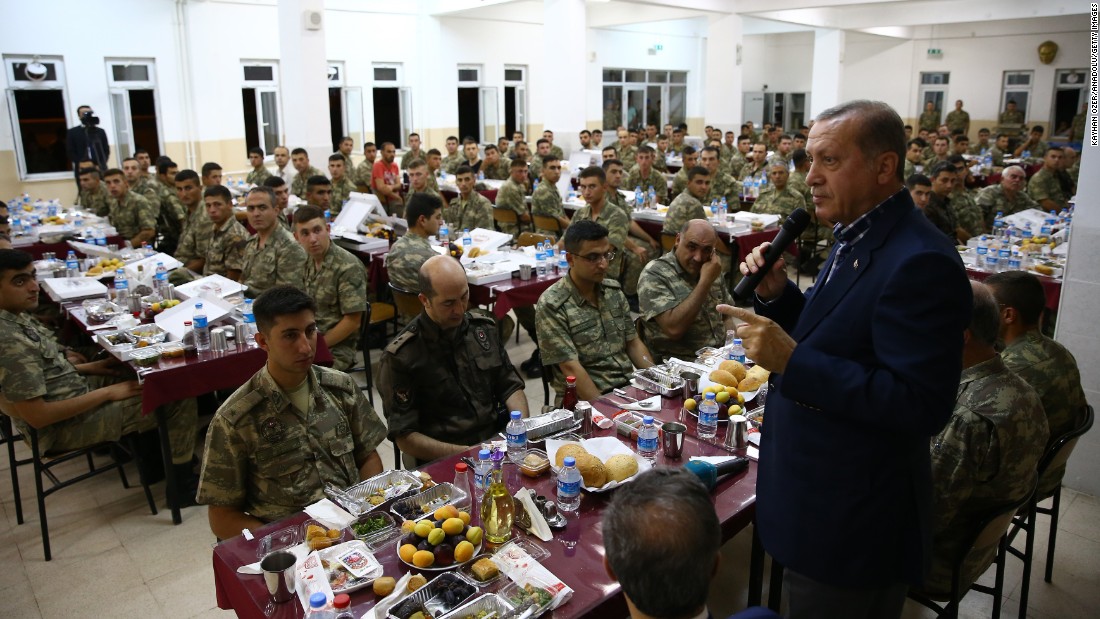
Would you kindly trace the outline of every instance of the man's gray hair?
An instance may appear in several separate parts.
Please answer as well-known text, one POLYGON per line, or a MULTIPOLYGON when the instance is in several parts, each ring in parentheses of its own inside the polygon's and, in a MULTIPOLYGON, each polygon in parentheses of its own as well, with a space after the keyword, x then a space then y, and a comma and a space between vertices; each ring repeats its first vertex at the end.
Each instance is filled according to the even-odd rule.
POLYGON ((969 327, 972 336, 980 342, 991 346, 995 345, 999 335, 1000 325, 1000 314, 999 305, 991 290, 983 283, 971 280, 973 299, 972 315, 969 327))

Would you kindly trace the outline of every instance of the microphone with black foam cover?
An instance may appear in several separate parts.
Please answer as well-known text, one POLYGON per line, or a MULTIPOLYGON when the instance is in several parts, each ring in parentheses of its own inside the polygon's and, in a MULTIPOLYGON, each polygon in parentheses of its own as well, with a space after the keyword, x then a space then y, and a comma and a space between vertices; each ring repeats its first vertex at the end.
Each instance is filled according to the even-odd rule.
POLYGON ((765 263, 757 272, 748 274, 734 287, 734 296, 742 300, 747 299, 753 292, 760 282, 774 266, 781 256, 784 250, 802 234, 810 222, 810 215, 804 208, 796 208, 788 217, 764 254, 765 263))

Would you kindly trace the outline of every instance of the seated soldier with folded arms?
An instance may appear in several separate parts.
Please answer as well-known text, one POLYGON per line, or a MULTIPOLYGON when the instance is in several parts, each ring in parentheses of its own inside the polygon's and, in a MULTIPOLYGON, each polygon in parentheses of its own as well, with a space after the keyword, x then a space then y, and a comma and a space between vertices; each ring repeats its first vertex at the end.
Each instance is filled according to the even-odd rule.
POLYGON ((242 386, 218 409, 209 427, 196 501, 209 506, 208 516, 212 532, 221 540, 237 536, 244 528, 252 529, 293 514, 324 497, 323 488, 327 482, 345 488, 384 470, 376 448, 385 437, 385 427, 354 381, 342 372, 313 365, 317 342, 316 304, 308 294, 292 286, 275 286, 259 296, 253 306, 257 325, 256 341, 267 354, 267 364, 242 386))

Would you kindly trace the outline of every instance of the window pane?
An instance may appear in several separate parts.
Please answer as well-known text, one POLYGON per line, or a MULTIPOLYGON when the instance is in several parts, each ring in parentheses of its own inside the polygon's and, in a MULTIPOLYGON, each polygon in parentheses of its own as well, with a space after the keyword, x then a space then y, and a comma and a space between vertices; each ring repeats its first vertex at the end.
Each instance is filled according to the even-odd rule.
POLYGON ((686 122, 686 86, 669 86, 669 107, 668 122, 674 126, 686 122))
POLYGON ((244 66, 244 79, 247 81, 274 81, 274 67, 270 66, 244 66))
POLYGON ((616 69, 604 69, 602 73, 603 73, 603 82, 622 82, 622 78, 623 74, 622 70, 616 69))
POLYGON ((1017 105, 1017 110, 1023 113, 1025 119, 1027 119, 1027 111, 1030 92, 1026 91, 1006 91, 1004 95, 1004 100, 1002 103, 1002 110, 1004 110, 1008 101, 1014 101, 1017 105))
POLYGON ((63 92, 59 90, 14 90, 14 96, 24 160, 28 174, 35 174, 67 171, 73 169, 66 152, 66 135, 67 127, 63 99, 63 92))
POLYGON ((934 73, 921 73, 921 83, 928 85, 944 85, 949 83, 949 73, 941 73, 938 72, 934 73))
POLYGON ((25 71, 28 63, 13 63, 13 72, 15 81, 30 82, 53 81, 57 79, 56 71, 56 67, 54 63, 47 62, 41 63, 45 66, 47 71, 44 79, 40 80, 32 80, 28 78, 25 71))
POLYGON ((340 72, 340 66, 333 65, 328 67, 327 73, 327 77, 329 81, 340 81, 341 77, 340 72))
POLYGON ((397 81, 397 69, 394 67, 376 67, 374 70, 374 81, 397 81))
POLYGON ((646 115, 645 119, 647 124, 651 124, 661 127, 661 86, 647 86, 646 115))
POLYGON ((274 149, 279 143, 279 126, 277 100, 277 96, 275 92, 260 92, 261 120, 262 123, 261 130, 263 136, 265 153, 273 156, 274 149))
POLYGON ((667 82, 668 78, 668 72, 664 71, 649 71, 649 83, 663 83, 667 82))
POLYGON ((149 67, 146 65, 111 65, 113 81, 149 81, 149 67))
POLYGON ((458 82, 475 82, 479 81, 479 70, 475 68, 460 68, 458 71, 458 82))
POLYGON ((1014 86, 1025 85, 1030 85, 1031 77, 1030 73, 1008 73, 1006 76, 1006 85, 1014 86))
POLYGON ((523 69, 505 69, 504 76, 505 81, 523 81, 523 69))
POLYGON ((603 121, 602 125, 604 130, 614 130, 622 124, 622 116, 621 112, 622 104, 622 88, 619 86, 603 86, 603 121))
POLYGON ((686 84, 687 78, 687 72, 678 72, 674 71, 670 73, 670 82, 673 83, 686 84))
POLYGON ((625 81, 628 82, 644 83, 646 80, 646 72, 643 70, 629 70, 625 72, 625 81))

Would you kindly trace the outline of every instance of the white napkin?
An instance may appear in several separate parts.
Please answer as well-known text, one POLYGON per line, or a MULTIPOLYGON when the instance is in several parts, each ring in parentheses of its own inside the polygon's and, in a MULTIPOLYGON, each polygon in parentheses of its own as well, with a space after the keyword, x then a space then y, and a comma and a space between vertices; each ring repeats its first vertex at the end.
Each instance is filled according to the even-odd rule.
POLYGON ((530 518, 532 524, 528 531, 536 536, 542 541, 547 542, 552 539, 552 534, 548 525, 540 511, 533 501, 531 494, 531 490, 527 488, 523 488, 514 495, 514 498, 520 501, 530 518))
POLYGON ((356 517, 344 510, 328 499, 326 498, 306 507, 304 511, 313 518, 332 529, 343 529, 350 525, 356 517))
POLYGON ((369 610, 363 615, 361 619, 385 619, 389 610, 406 597, 411 594, 407 591, 407 584, 413 574, 409 571, 396 582, 394 590, 390 595, 380 600, 369 610))
MULTIPOLYGON (((258 575, 264 573, 260 566, 260 561, 242 566, 237 569, 237 573, 244 574, 258 575)), ((299 562, 308 554, 309 550, 307 544, 303 543, 292 547, 285 549, 295 555, 299 562)))

